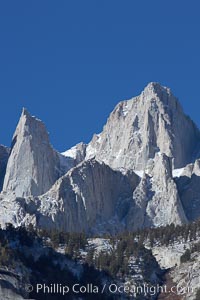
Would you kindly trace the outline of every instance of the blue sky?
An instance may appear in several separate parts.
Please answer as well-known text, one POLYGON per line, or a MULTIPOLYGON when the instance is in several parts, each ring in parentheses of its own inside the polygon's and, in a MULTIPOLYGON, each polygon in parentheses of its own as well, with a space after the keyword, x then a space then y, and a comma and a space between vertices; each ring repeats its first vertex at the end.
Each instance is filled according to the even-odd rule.
POLYGON ((50 133, 50 139, 55 148, 62 151, 81 141, 89 142, 93 133, 100 132, 110 112, 120 100, 127 99, 140 93, 147 83, 151 81, 156 81, 171 88, 180 101, 186 111, 200 127, 200 97, 199 92, 200 78, 200 5, 197 0, 193 1, 128 0, 124 1, 114 0, 57 0, 9 0, 0 2, 0 99, 1 103, 0 118, 0 143, 10 145, 11 138, 23 106, 44 121, 50 133))

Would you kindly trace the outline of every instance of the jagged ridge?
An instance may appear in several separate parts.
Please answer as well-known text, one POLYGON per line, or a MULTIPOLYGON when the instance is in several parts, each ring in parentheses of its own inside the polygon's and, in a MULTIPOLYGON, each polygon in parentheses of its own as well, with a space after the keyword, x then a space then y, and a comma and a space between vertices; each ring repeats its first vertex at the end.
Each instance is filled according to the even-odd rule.
MULTIPOLYGON (((173 180, 173 168, 184 167, 198 158, 200 137, 199 130, 191 120, 185 115, 178 101, 167 87, 163 87, 156 83, 150 83, 139 96, 119 103, 111 114, 103 130, 99 135, 95 135, 89 145, 81 143, 61 155, 52 148, 45 126, 41 121, 31 115, 24 109, 14 135, 5 175, 3 187, 3 191, 0 196, 0 206, 2 213, 0 217, 0 224, 5 225, 8 221, 17 226, 32 223, 36 226, 56 228, 60 230, 71 231, 114 232, 126 229, 132 230, 145 227, 166 225, 171 223, 180 224, 197 218, 200 213, 200 209, 194 209, 194 205, 200 207, 195 196, 198 192, 198 187, 191 202, 184 186, 184 178, 173 180)), ((198 180, 193 181, 193 176, 189 185, 193 186, 198 180)), ((200 172, 196 172, 195 176, 199 177, 200 172)))

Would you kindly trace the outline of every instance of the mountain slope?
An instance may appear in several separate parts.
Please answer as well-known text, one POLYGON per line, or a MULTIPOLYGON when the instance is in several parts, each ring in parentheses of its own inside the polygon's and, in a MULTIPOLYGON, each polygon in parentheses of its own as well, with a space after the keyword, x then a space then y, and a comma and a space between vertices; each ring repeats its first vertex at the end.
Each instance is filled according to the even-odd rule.
POLYGON ((60 178, 47 193, 38 197, 16 198, 15 195, 7 194, 2 195, 0 205, 2 213, 0 216, 0 223, 3 225, 10 223, 17 225, 27 225, 31 223, 37 226, 45 228, 55 228, 66 231, 87 231, 115 232, 124 229, 123 221, 127 214, 132 200, 132 194, 139 182, 139 178, 135 173, 130 171, 124 174, 118 171, 114 171, 103 163, 100 163, 94 160, 89 160, 68 171, 66 175, 60 178))
POLYGON ((32 195, 34 196, 42 194, 49 190, 56 180, 64 173, 74 165, 63 156, 61 162, 61 155, 54 150, 50 144, 48 134, 44 124, 38 119, 30 115, 26 109, 23 109, 23 111, 13 137, 10 155, 8 161, 3 187, 3 192, 14 192, 17 197, 29 196, 32 195), (69 167, 67 165, 68 162, 69 167))
POLYGON ((112 169, 103 163, 99 162, 94 159, 85 161, 68 171, 64 176, 57 180, 50 190, 43 195, 36 197, 17 198, 12 194, 3 194, 0 203, 0 209, 2 213, 0 216, 0 222, 4 227, 6 223, 11 223, 16 226, 34 224, 34 226, 41 228, 53 228, 61 231, 78 232, 84 231, 88 233, 93 233, 100 234, 108 232, 115 233, 126 230, 134 230, 147 227, 158 226, 164 226, 173 223, 176 225, 186 223, 187 219, 181 203, 175 183, 172 177, 171 160, 165 155, 157 155, 148 167, 148 168, 141 179, 132 171, 123 171, 123 173, 112 169))

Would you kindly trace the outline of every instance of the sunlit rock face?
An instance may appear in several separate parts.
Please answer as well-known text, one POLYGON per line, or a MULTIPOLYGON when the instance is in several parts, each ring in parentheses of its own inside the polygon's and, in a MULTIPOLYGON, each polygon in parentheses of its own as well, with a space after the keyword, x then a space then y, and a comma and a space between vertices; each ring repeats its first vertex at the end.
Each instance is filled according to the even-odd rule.
POLYGON ((114 168, 123 167, 129 169, 143 170, 149 158, 154 158, 156 152, 164 153, 168 156, 174 158, 174 168, 180 168, 192 161, 197 153, 200 141, 200 135, 199 131, 193 122, 184 113, 178 101, 173 95, 169 88, 163 87, 156 83, 150 83, 139 96, 119 103, 110 115, 106 124, 103 129, 102 133, 95 135, 87 148, 87 158, 94 157, 103 161, 114 168))
MULTIPOLYGON (((31 116, 25 108, 24 108, 12 140, 11 152, 9 157, 4 181, 3 190, 7 192, 15 192, 17 197, 23 197, 32 195, 34 196, 43 194, 50 189, 50 188, 60 176, 62 172, 61 157, 52 147, 49 141, 49 137, 44 124, 41 120, 31 116)), ((67 159, 63 157, 63 161, 67 159)))
POLYGON ((37 227, 50 228, 55 228, 66 231, 83 231, 97 233, 113 233, 125 230, 135 230, 139 228, 164 226, 171 223, 180 224, 197 219, 200 215, 199 187, 200 169, 199 159, 200 147, 200 135, 199 131, 192 121, 184 114, 180 105, 169 89, 156 83, 150 83, 139 96, 119 103, 111 114, 102 132, 94 137, 88 145, 81 143, 60 154, 52 148, 47 131, 42 121, 32 116, 24 108, 13 137, 11 149, 0 146, 0 179, 3 184, 3 190, 0 195, 0 224, 12 223, 16 226, 33 224, 37 227))
POLYGON ((134 172, 130 171, 123 173, 113 170, 108 166, 103 163, 98 162, 93 159, 86 161, 71 169, 55 183, 47 193, 37 197, 16 198, 14 194, 8 193, 3 194, 0 199, 0 208, 2 212, 0 216, 0 221, 3 226, 7 223, 11 223, 16 226, 32 224, 39 227, 48 228, 55 228, 66 231, 107 232, 115 232, 126 229, 125 222, 128 212, 133 200, 132 197, 134 191, 140 180, 134 172))

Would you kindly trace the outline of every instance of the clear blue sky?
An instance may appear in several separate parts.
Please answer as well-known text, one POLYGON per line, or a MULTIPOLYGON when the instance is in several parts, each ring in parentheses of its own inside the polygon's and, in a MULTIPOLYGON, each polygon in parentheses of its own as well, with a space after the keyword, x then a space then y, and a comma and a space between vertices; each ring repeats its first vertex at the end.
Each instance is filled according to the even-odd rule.
POLYGON ((110 112, 119 101, 137 95, 149 81, 156 81, 171 88, 182 104, 186 113, 188 113, 200 127, 200 7, 199 0, 182 1, 140 0, 57 0, 1 0, 0 5, 0 99, 1 103, 0 118, 0 143, 10 145, 11 138, 23 106, 44 121, 50 133, 50 139, 55 148, 62 151, 81 141, 89 142, 93 133, 100 132, 110 112))

